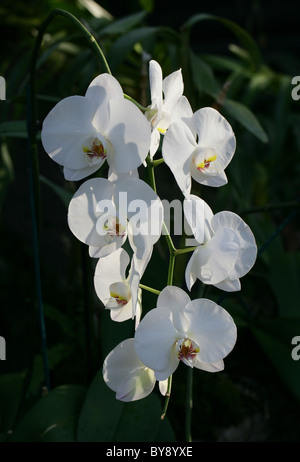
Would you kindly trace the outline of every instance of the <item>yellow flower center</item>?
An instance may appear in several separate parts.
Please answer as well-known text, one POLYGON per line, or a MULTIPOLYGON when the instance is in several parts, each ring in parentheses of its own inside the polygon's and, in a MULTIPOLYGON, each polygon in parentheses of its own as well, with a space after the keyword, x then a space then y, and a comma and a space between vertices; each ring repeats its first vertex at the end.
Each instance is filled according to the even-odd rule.
POLYGON ((197 162, 196 167, 199 171, 202 171, 210 167, 210 163, 216 160, 217 156, 214 150, 210 149, 208 149, 207 151, 206 149, 206 154, 203 159, 204 160, 200 160, 200 162, 197 162))

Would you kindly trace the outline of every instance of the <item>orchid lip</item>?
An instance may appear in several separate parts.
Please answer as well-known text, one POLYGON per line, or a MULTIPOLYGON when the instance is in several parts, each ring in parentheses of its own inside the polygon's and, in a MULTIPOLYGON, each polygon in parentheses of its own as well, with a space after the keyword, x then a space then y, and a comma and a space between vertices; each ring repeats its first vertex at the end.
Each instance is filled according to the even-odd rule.
POLYGON ((193 362, 200 350, 200 348, 195 341, 194 341, 188 337, 184 337, 177 342, 177 356, 179 360, 192 367, 193 362))
POLYGON ((205 149, 199 148, 195 153, 193 159, 196 169, 202 173, 207 174, 214 174, 219 173, 217 168, 216 167, 216 163, 217 155, 214 149, 212 148, 203 148, 205 149))
POLYGON ((106 159, 107 155, 107 150, 105 141, 100 135, 101 141, 98 136, 96 136, 88 139, 82 147, 83 152, 86 156, 87 161, 90 166, 103 162, 106 159))

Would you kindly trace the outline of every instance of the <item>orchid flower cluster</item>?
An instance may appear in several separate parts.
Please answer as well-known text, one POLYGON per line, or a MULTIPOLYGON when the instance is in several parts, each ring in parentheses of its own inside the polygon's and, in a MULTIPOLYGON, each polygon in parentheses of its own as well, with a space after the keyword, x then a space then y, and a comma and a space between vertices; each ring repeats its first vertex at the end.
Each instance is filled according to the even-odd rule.
POLYGON ((241 290, 240 280, 254 265, 257 253, 255 239, 248 225, 236 213, 225 211, 214 214, 207 203, 191 192, 193 181, 211 187, 220 187, 228 182, 225 171, 235 152, 236 140, 230 124, 218 111, 207 106, 194 112, 185 96, 181 69, 164 78, 159 64, 152 59, 149 64, 149 82, 151 102, 144 110, 124 94, 120 83, 109 73, 100 74, 90 84, 84 96, 71 96, 60 101, 45 118, 41 135, 43 147, 50 157, 61 166, 66 180, 75 181, 83 180, 71 200, 68 209, 68 225, 75 237, 87 245, 90 257, 97 259, 94 277, 95 292, 116 323, 134 319, 134 336, 121 342, 104 358, 103 377, 106 383, 116 394, 116 399, 128 402, 140 399, 150 394, 158 381, 160 392, 166 396, 170 379, 180 363, 210 372, 224 370, 224 359, 234 347, 237 335, 236 325, 230 314, 215 302, 205 298, 191 299, 187 292, 170 281, 158 295, 156 307, 143 314, 141 280, 152 256, 153 248, 164 232, 164 209, 162 201, 153 188, 139 177, 139 168, 152 163, 161 146, 162 160, 169 167, 184 198, 184 215, 196 242, 185 270, 185 283, 189 293, 197 280, 227 292, 241 290), (97 172, 106 161, 109 165, 107 178, 97 176, 97 172), (123 248, 126 241, 129 245, 130 253, 123 248))

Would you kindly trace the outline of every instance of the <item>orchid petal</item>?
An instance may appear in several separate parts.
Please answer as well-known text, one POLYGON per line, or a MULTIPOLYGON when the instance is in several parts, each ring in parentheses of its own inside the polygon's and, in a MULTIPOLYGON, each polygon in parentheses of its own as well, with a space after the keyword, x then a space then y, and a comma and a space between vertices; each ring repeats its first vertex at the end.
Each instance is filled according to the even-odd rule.
POLYGON ((154 388, 156 381, 153 371, 145 366, 139 359, 135 351, 134 343, 134 339, 127 339, 116 346, 106 357, 103 366, 103 378, 109 388, 116 392, 116 398, 126 402, 141 399, 149 395, 154 388))
POLYGON ((124 97, 122 88, 116 78, 107 73, 103 73, 94 78, 94 79, 90 84, 86 92, 85 97, 93 101, 97 102, 98 107, 101 107, 101 109, 97 111, 97 116, 94 122, 97 127, 105 129, 108 124, 110 115, 109 110, 108 103, 110 99, 115 98, 123 99, 124 97))
POLYGON ((184 215, 190 228, 198 243, 201 244, 209 239, 213 234, 211 227, 211 221, 213 217, 213 213, 211 209, 205 201, 196 196, 191 194, 188 199, 185 199, 183 204, 184 210, 184 215))
POLYGON ((234 280, 240 278, 250 271, 254 264, 257 256, 257 248, 254 235, 248 225, 235 213, 228 211, 224 211, 216 214, 212 220, 212 225, 216 231, 221 227, 226 227, 230 229, 239 236, 239 251, 237 259, 233 269, 228 275, 229 279, 234 280))
POLYGON ((170 310, 166 309, 156 308, 147 313, 143 318, 135 332, 135 348, 139 357, 144 364, 154 370, 157 380, 166 380, 176 369, 179 363, 179 360, 176 353, 176 346, 175 344, 178 334, 172 323, 172 315, 170 310))
POLYGON ((194 299, 185 308, 190 324, 188 332, 190 338, 196 341, 200 348, 198 355, 199 360, 206 363, 214 363, 221 360, 230 353, 236 342, 237 332, 235 324, 229 313, 223 308, 212 301, 207 299, 194 299))
POLYGON ((91 136, 96 136, 97 132, 92 123, 92 119, 97 107, 97 102, 86 99, 85 97, 76 95, 64 99, 57 103, 44 119, 41 134, 42 143, 45 150, 54 161, 71 169, 84 169, 87 165, 86 159, 82 147, 85 139, 91 136))
POLYGON ((106 135, 112 146, 112 154, 107 157, 108 162, 110 167, 118 173, 126 173, 139 167, 145 159, 149 151, 151 131, 149 123, 140 110, 131 102, 125 99, 111 99, 109 102, 110 117, 108 125, 106 128, 106 135))
POLYGON ((160 393, 164 396, 166 395, 168 388, 168 379, 161 381, 159 381, 159 387, 160 393))
POLYGON ((212 239, 208 241, 205 245, 201 246, 197 255, 198 262, 201 266, 200 273, 199 273, 201 281, 207 284, 214 284, 222 281, 228 277, 236 264, 239 252, 239 236, 231 230, 227 228, 219 228, 215 233, 212 239))
POLYGON ((191 156, 197 146, 195 139, 191 130, 182 119, 171 124, 164 137, 162 148, 162 154, 165 161, 171 170, 180 188, 185 196, 188 197, 190 193, 191 185, 191 177, 190 170, 191 156))
POLYGON ((97 230, 97 221, 101 214, 100 212, 97 212, 97 205, 99 202, 106 201, 110 202, 112 199, 114 188, 113 184, 104 178, 94 178, 84 182, 73 196, 70 202, 68 210, 68 224, 72 232, 80 241, 92 246, 98 247, 102 245, 104 237, 100 235, 97 230))
POLYGON ((216 110, 209 107, 205 107, 195 112, 193 116, 193 123, 198 136, 198 146, 201 147, 214 149, 217 155, 218 164, 221 170, 224 170, 231 160, 235 151, 236 145, 236 139, 231 127, 227 120, 216 110))
POLYGON ((167 112, 171 112, 179 99, 183 94, 183 88, 184 90, 181 68, 165 77, 162 83, 162 90, 164 94, 164 110, 167 112))
POLYGON ((162 82, 163 78, 161 66, 156 62, 156 61, 152 60, 149 63, 149 83, 150 87, 151 97, 152 104, 157 105, 157 108, 162 105, 162 82))
POLYGON ((198 357, 197 357, 194 362, 193 367, 212 373, 217 372, 224 370, 224 361, 222 360, 212 363, 207 363, 200 361, 198 357))
POLYGON ((126 278, 126 268, 128 267, 130 260, 128 253, 124 249, 120 248, 114 252, 104 258, 100 258, 95 268, 94 279, 94 284, 95 290, 97 295, 104 305, 111 296, 109 288, 111 284, 117 281, 124 281, 126 278))
POLYGON ((214 284, 215 287, 221 290, 229 292, 238 291, 242 290, 241 289, 241 284, 239 279, 232 280, 230 279, 226 279, 218 283, 214 284))

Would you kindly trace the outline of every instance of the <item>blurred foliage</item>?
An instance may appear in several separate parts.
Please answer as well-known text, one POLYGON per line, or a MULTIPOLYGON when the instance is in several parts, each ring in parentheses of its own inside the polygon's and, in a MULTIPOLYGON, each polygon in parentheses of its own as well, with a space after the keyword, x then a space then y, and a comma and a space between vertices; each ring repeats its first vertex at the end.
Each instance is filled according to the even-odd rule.
MULTIPOLYGON (((6 80, 6 101, 0 101, 0 233, 1 239, 0 272, 0 335, 6 339, 7 357, 0 365, 0 441, 181 441, 184 418, 186 370, 180 366, 176 372, 167 420, 160 423, 161 397, 157 391, 141 402, 125 404, 116 401, 113 393, 102 383, 101 366, 106 354, 122 340, 132 335, 134 327, 130 321, 120 324, 112 323, 93 291, 93 271, 95 263, 87 255, 87 250, 70 234, 66 221, 66 206, 77 185, 65 182, 60 168, 46 156, 39 142, 42 208, 40 244, 40 260, 51 384, 51 390, 45 389, 45 383, 36 296, 31 218, 26 120, 28 115, 27 89, 30 58, 39 27, 54 8, 66 9, 81 20, 100 44, 113 73, 126 93, 145 106, 149 104, 148 61, 152 58, 160 62, 165 76, 182 67, 185 92, 195 110, 207 105, 217 108, 231 123, 237 136, 237 151, 227 171, 229 185, 215 190, 194 185, 194 192, 204 198, 214 211, 231 210, 241 215, 254 231, 260 252, 253 270, 242 280, 242 292, 225 294, 210 286, 204 295, 220 303, 233 315, 238 327, 238 341, 234 350, 225 361, 225 371, 218 374, 194 372, 194 408, 192 432, 195 441, 300 441, 300 362, 292 359, 292 338, 300 334, 299 199, 300 103, 291 98, 291 78, 299 72, 293 52, 264 54, 254 38, 242 26, 226 18, 196 11, 178 28, 166 23, 154 24, 156 1, 140 0, 129 13, 116 18, 92 0, 17 2, 2 1, 0 9, 2 43, 0 73, 6 80), (202 42, 195 40, 199 31, 208 30, 212 34, 217 27, 222 53, 205 50, 202 42)), ((74 94, 83 94, 94 76, 105 71, 78 30, 64 18, 56 17, 47 28, 38 61, 37 78, 37 95, 38 125, 57 101, 74 94)), ((164 288, 167 275, 168 252, 163 238, 157 245, 142 282, 158 289, 164 288)), ((181 198, 174 179, 163 163, 157 170, 158 195, 166 199, 181 198)), ((182 255, 176 259, 175 283, 185 289, 183 275, 188 256, 182 255)), ((145 311, 155 306, 156 296, 143 291, 143 305, 145 311)), ((199 287, 196 283, 190 296, 196 299, 199 287)), ((174 10, 173 18, 177 25, 180 16, 174 10)))

